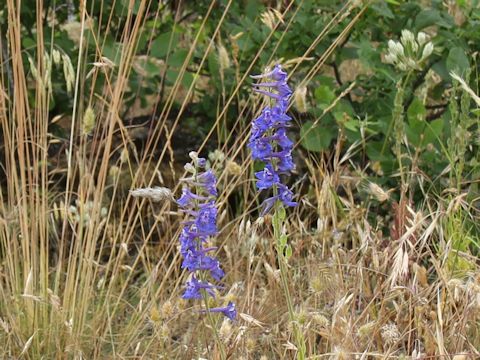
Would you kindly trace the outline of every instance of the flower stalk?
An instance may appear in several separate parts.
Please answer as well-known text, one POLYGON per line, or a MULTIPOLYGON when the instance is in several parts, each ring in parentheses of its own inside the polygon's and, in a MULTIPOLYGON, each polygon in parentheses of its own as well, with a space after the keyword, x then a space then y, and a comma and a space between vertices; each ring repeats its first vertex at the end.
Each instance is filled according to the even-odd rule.
POLYGON ((274 208, 273 223, 274 237, 276 242, 277 260, 279 265, 283 288, 288 310, 289 318, 293 328, 297 350, 297 359, 305 359, 305 343, 302 332, 296 321, 292 298, 289 290, 287 260, 293 252, 287 241, 287 236, 283 231, 286 214, 285 208, 298 205, 293 199, 294 194, 286 185, 281 182, 281 177, 288 176, 295 167, 291 153, 294 143, 287 137, 287 131, 291 118, 287 114, 287 109, 292 92, 287 83, 287 73, 277 64, 271 72, 251 77, 255 79, 261 79, 268 78, 268 81, 253 84, 255 92, 268 96, 273 100, 273 106, 268 106, 263 109, 259 117, 253 120, 251 134, 248 145, 253 160, 260 160, 265 164, 263 170, 254 173, 257 179, 256 186, 259 191, 266 190, 272 190, 272 196, 263 201, 262 216, 274 208))
POLYGON ((198 157, 195 152, 191 152, 192 163, 187 164, 185 168, 192 176, 182 179, 186 185, 183 189, 181 197, 176 201, 187 217, 183 224, 182 232, 180 236, 181 254, 183 258, 182 267, 190 272, 191 276, 187 282, 182 298, 187 299, 203 299, 204 307, 200 312, 205 313, 212 328, 217 345, 222 359, 226 359, 226 353, 225 348, 218 334, 216 321, 211 314, 215 313, 221 313, 232 321, 236 318, 237 314, 234 303, 230 302, 224 307, 210 307, 209 302, 210 297, 215 298, 217 290, 224 287, 214 284, 222 280, 224 273, 218 260, 209 254, 218 248, 207 245, 210 239, 218 234, 217 223, 217 208, 215 203, 217 194, 216 183, 216 178, 212 170, 206 168, 206 159, 198 157))

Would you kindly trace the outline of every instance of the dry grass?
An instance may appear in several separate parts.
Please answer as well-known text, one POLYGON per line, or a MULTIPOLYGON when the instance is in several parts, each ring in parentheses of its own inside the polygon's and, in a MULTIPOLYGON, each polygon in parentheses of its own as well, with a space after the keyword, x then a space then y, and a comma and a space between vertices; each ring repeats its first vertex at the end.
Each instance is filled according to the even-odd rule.
MULTIPOLYGON (((43 39, 42 1, 37 1, 37 59, 33 59, 37 72, 36 78, 23 66, 18 3, 7 0, 9 57, 0 59, 11 79, 2 78, 0 92, 0 120, 3 133, 2 167, 6 177, 0 196, 0 358, 63 358, 88 359, 123 358, 168 359, 218 358, 218 353, 197 304, 179 300, 185 274, 181 273, 177 245, 180 218, 171 202, 156 203, 132 197, 126 189, 166 185, 176 191, 182 172, 170 142, 182 125, 182 115, 194 96, 196 82, 187 89, 180 84, 198 40, 197 34, 178 78, 152 127, 141 153, 133 144, 133 131, 123 123, 125 89, 135 58, 138 37, 148 11, 160 19, 160 5, 155 1, 141 1, 137 14, 128 13, 118 65, 113 66, 103 57, 104 34, 94 33, 96 64, 86 63, 85 31, 80 33, 78 61, 73 82, 74 111, 61 116, 71 125, 70 141, 60 140, 48 131, 51 89, 48 85, 49 68, 46 53, 52 58, 53 47, 46 48, 43 39), (181 91, 183 102, 179 112, 172 116, 172 107, 181 91), (59 144, 64 148, 57 159, 50 158, 50 150, 59 144), (101 77, 106 81, 101 93, 94 92, 95 82, 101 77), (30 106, 28 93, 35 93, 35 107, 30 106), (87 75, 92 85, 84 86, 87 75)), ((456 251, 452 244, 466 238, 476 241, 467 229, 475 213, 460 195, 443 198, 427 192, 423 203, 392 199, 399 189, 388 191, 370 185, 371 201, 361 202, 356 194, 365 189, 365 172, 349 161, 357 149, 343 149, 342 133, 330 156, 321 157, 299 153, 298 161, 307 172, 295 175, 294 190, 305 195, 288 220, 288 234, 294 250, 289 269, 291 291, 310 359, 437 358, 459 359, 480 357, 480 281, 478 260, 467 251, 456 251), (378 229, 369 225, 377 212, 391 214, 377 221, 378 229), (391 227, 391 236, 383 235, 381 227, 391 227)), ((221 323, 220 333, 231 359, 270 359, 293 358, 295 349, 281 288, 269 218, 256 219, 259 202, 252 185, 252 165, 245 147, 249 121, 260 108, 259 98, 253 96, 238 109, 239 115, 220 149, 225 158, 212 163, 220 175, 220 256, 227 272, 226 284, 233 284, 225 298, 236 300, 240 314, 238 323, 221 323)), ((311 70, 299 86, 306 86, 364 12, 348 2, 306 52, 290 63, 291 75, 302 62, 309 61, 310 51, 345 18, 351 20, 322 58, 314 59, 311 70)), ((213 135, 224 132, 226 114, 263 50, 262 46, 254 59, 242 59, 232 54, 231 67, 246 61, 251 64, 244 74, 237 73, 237 86, 231 91, 225 88, 219 104, 217 119, 199 151, 213 135)), ((215 51, 218 34, 232 1, 227 5, 197 70, 197 80, 209 51, 215 51)), ((302 3, 290 1, 284 9, 294 15, 284 24, 286 33, 302 3)), ((88 30, 91 18, 82 1, 80 27, 88 30)), ((273 34, 284 15, 276 13, 268 18, 273 34)), ((210 19, 214 0, 202 23, 210 19)), ((415 174, 416 181, 428 181, 415 174)), ((277 61, 273 52, 270 63, 277 61)))

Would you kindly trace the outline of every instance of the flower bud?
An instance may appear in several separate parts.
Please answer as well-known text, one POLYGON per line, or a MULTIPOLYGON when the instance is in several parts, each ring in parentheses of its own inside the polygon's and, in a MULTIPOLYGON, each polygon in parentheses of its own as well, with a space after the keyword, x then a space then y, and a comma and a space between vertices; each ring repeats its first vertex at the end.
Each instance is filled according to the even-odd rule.
POLYGON ((434 49, 433 43, 432 42, 428 42, 425 46, 422 53, 422 58, 420 59, 424 60, 431 55, 434 49))
POLYGON ((417 35, 417 40, 420 46, 423 46, 428 40, 428 36, 427 34, 423 32, 419 32, 417 35))
POLYGON ((385 56, 385 62, 389 64, 393 64, 397 61, 397 57, 393 54, 389 52, 385 56))
POLYGON ((412 32, 404 29, 404 30, 401 31, 401 43, 405 46, 407 46, 408 43, 415 43, 415 38, 412 32))

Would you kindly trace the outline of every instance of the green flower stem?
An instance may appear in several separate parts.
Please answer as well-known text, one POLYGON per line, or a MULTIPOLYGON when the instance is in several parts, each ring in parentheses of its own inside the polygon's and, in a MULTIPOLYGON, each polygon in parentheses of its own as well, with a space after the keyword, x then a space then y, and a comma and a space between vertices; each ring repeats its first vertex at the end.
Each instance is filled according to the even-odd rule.
POLYGON ((404 107, 403 103, 405 95, 405 90, 410 80, 412 73, 410 70, 404 80, 400 80, 397 84, 397 92, 395 96, 393 114, 392 114, 394 130, 395 142, 395 146, 394 151, 398 161, 401 180, 402 185, 406 185, 406 181, 405 176, 403 169, 402 156, 402 142, 405 135, 404 112, 404 107))
MULTIPOLYGON (((285 215, 285 210, 278 199, 275 203, 275 210, 272 222, 276 245, 277 257, 280 269, 281 278, 288 310, 290 320, 293 327, 296 344, 295 344, 298 350, 297 355, 297 360, 304 360, 306 355, 305 343, 302 332, 298 323, 295 318, 293 304, 289 289, 287 276, 288 272, 287 265, 284 253, 287 246, 286 243, 286 235, 282 234, 282 228, 285 215)), ((278 193, 276 187, 274 187, 274 194, 278 193)))
POLYGON ((214 334, 215 342, 216 342, 220 352, 220 356, 222 360, 226 360, 227 359, 224 345, 221 340, 217 330, 217 326, 216 322, 213 318, 212 314, 209 310, 208 297, 207 291, 202 289, 201 291, 203 300, 204 301, 207 317, 214 334))

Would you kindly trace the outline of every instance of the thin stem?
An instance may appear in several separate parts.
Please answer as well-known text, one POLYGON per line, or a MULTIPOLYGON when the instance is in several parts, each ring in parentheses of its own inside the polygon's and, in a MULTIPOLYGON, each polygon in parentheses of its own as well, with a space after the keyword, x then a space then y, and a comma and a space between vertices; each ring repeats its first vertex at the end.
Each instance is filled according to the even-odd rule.
POLYGON ((217 329, 217 325, 213 318, 212 314, 209 310, 208 297, 206 290, 201 290, 203 300, 205 305, 206 314, 211 327, 212 327, 215 339, 215 341, 220 350, 220 355, 222 360, 226 360, 227 359, 224 346, 219 336, 217 329))
MULTIPOLYGON (((284 254, 284 246, 281 241, 283 220, 280 217, 280 213, 283 209, 281 202, 277 200, 275 203, 275 211, 272 223, 276 245, 277 257, 280 269, 280 273, 290 320, 293 327, 296 344, 298 350, 297 355, 297 359, 304 360, 306 355, 305 343, 304 341, 303 334, 296 320, 291 295, 289 290, 287 273, 288 271, 284 254)), ((277 193, 277 189, 274 185, 273 190, 275 196, 277 193)))

